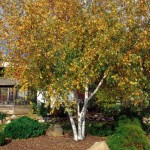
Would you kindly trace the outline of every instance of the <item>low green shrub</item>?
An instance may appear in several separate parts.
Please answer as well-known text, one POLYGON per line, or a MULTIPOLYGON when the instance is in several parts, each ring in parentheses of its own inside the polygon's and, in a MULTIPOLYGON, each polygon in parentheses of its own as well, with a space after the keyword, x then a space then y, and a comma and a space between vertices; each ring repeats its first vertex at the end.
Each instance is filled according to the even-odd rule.
POLYGON ((48 107, 45 106, 45 103, 41 103, 40 105, 34 104, 36 103, 31 103, 32 113, 35 114, 40 115, 38 116, 46 117, 48 113, 49 112, 48 107))
POLYGON ((37 114, 37 110, 38 108, 36 103, 30 102, 30 106, 32 111, 31 110, 32 114, 37 114))
POLYGON ((119 123, 117 130, 116 128, 116 132, 113 135, 109 137, 107 142, 111 150, 150 150, 150 144, 149 140, 145 134, 145 132, 143 131, 139 120, 134 118, 135 119, 130 119, 124 118, 123 120, 123 118, 119 120, 118 125, 119 123))
POLYGON ((5 137, 3 132, 0 132, 0 147, 3 143, 4 144, 5 137))
POLYGON ((68 123, 67 121, 66 123, 62 123, 61 125, 64 131, 68 131, 73 129, 72 128, 70 122, 68 123))
POLYGON ((46 117, 48 113, 48 109, 45 105, 45 103, 41 103, 40 106, 37 106, 37 113, 39 116, 46 117))
POLYGON ((26 116, 22 116, 24 117, 21 117, 17 119, 16 119, 10 123, 5 126, 4 131, 6 137, 13 139, 21 139, 35 137, 39 136, 45 133, 46 128, 44 124, 42 124, 37 121, 30 118, 26 116))
POLYGON ((108 136, 113 134, 115 129, 115 128, 113 124, 114 123, 90 123, 87 128, 87 132, 92 135, 97 136, 108 136))
POLYGON ((6 113, 0 112, 0 120, 3 121, 3 119, 7 118, 6 117, 6 113))
POLYGON ((142 126, 144 131, 148 134, 150 134, 150 123, 148 124, 144 124, 143 122, 143 126, 142 126))

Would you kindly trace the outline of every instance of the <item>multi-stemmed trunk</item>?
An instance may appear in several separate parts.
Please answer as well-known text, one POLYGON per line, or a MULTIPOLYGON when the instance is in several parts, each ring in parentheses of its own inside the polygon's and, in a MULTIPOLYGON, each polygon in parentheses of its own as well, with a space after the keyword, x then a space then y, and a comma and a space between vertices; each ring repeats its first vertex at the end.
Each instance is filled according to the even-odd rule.
POLYGON ((87 110, 88 102, 96 93, 102 84, 104 80, 106 77, 106 75, 103 76, 103 77, 96 88, 95 89, 93 93, 89 96, 88 91, 88 81, 85 87, 85 91, 84 104, 82 108, 80 108, 80 105, 78 100, 77 107, 77 127, 76 124, 72 115, 71 111, 69 109, 68 112, 69 116, 73 132, 75 142, 76 141, 85 139, 85 121, 87 110))

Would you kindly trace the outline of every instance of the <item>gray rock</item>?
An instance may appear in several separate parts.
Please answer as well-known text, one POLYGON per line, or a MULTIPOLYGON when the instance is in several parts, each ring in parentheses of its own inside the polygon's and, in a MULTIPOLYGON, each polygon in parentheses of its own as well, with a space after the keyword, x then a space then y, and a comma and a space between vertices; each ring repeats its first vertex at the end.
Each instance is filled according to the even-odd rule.
POLYGON ((45 122, 46 121, 42 119, 40 120, 37 121, 41 123, 45 122))
POLYGON ((8 120, 4 123, 7 124, 8 124, 12 121, 10 120, 8 120))
POLYGON ((110 150, 108 146, 105 141, 101 141, 103 142, 95 142, 94 145, 93 145, 88 149, 86 150, 110 150))
POLYGON ((39 120, 43 120, 43 117, 40 116, 36 119, 39 120))
POLYGON ((7 117, 4 119, 9 120, 10 120, 10 117, 7 117))
POLYGON ((63 130, 61 126, 59 125, 53 125, 49 127, 46 133, 47 136, 54 136, 55 137, 64 135, 63 134, 63 130))
POLYGON ((16 115, 12 115, 10 118, 11 120, 15 120, 17 118, 16 115))
POLYGON ((144 117, 143 119, 143 123, 148 124, 150 124, 150 117, 144 117))

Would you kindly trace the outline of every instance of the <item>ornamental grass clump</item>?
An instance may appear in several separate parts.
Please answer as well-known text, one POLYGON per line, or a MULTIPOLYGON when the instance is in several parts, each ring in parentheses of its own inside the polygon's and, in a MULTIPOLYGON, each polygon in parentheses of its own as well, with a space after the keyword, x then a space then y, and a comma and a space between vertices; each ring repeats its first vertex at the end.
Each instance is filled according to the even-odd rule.
POLYGON ((45 125, 40 123, 37 121, 30 118, 26 116, 22 116, 24 117, 21 117, 17 119, 16 119, 10 123, 5 126, 4 131, 5 136, 12 139, 25 139, 33 137, 36 137, 44 134, 46 129, 45 125))
POLYGON ((134 118, 135 119, 127 119, 119 121, 119 125, 116 131, 113 135, 109 137, 107 142, 111 150, 150 150, 150 142, 144 131, 143 131, 140 123, 139 120, 134 118))

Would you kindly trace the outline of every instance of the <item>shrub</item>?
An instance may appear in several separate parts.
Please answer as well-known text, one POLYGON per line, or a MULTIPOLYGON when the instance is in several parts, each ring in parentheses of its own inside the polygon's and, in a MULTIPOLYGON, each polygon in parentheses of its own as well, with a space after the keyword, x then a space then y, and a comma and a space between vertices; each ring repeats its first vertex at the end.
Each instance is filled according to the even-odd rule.
POLYGON ((7 118, 6 117, 6 113, 0 112, 0 120, 3 121, 3 119, 7 118))
POLYGON ((5 137, 3 132, 0 132, 0 147, 3 143, 4 144, 5 137))
POLYGON ((42 124, 37 121, 25 116, 24 116, 22 117, 21 117, 13 121, 5 126, 4 130, 5 136, 10 138, 13 139, 21 139, 33 137, 36 137, 45 133, 46 128, 44 124, 42 124))
POLYGON ((31 103, 32 113, 35 114, 40 115, 38 116, 46 117, 48 113, 49 112, 48 107, 45 106, 45 103, 40 103, 39 107, 37 104, 33 103, 31 103))
POLYGON ((48 109, 45 105, 45 103, 41 103, 40 106, 37 106, 37 113, 39 116, 46 117, 48 113, 48 109))
POLYGON ((150 123, 146 124, 143 123, 142 125, 144 126, 142 126, 144 131, 148 134, 150 133, 150 123))
POLYGON ((37 114, 37 110, 38 108, 36 103, 30 102, 31 109, 33 114, 37 114))
POLYGON ((108 136, 113 134, 115 129, 114 125, 111 123, 102 123, 104 124, 100 123, 90 123, 87 128, 88 131, 87 132, 92 135, 97 136, 108 136))
POLYGON ((123 117, 120 121, 119 119, 119 125, 114 135, 113 135, 109 137, 107 142, 111 150, 149 150, 150 148, 149 140, 145 134, 146 133, 142 130, 140 122, 138 119, 129 119, 125 118, 123 121, 123 117))
POLYGON ((70 122, 69 123, 65 122, 66 123, 62 123, 61 125, 64 131, 68 131, 73 129, 72 128, 70 122))

